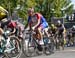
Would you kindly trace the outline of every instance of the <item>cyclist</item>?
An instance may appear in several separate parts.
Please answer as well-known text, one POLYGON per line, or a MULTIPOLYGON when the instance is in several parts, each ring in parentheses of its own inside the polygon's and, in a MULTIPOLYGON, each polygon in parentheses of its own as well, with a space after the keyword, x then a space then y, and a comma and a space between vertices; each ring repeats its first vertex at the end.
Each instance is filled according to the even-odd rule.
POLYGON ((55 35, 57 28, 54 24, 51 24, 51 29, 50 27, 51 33, 51 34, 55 35))
POLYGON ((17 33, 19 38, 23 39, 23 35, 24 27, 19 21, 16 21, 17 27, 16 26, 17 30, 17 33))
MULTIPOLYGON (((27 24, 25 27, 26 29, 26 26, 30 26, 31 26, 33 30, 38 30, 36 31, 40 34, 40 38, 37 38, 40 40, 42 37, 42 32, 41 31, 48 27, 48 24, 46 20, 43 16, 43 15, 37 12, 34 12, 34 7, 33 9, 32 7, 28 9, 28 20, 27 24)), ((46 31, 47 35, 49 34, 47 33, 46 31)))
POLYGON ((62 21, 58 20, 56 25, 57 29, 59 35, 63 35, 62 34, 64 35, 65 31, 65 27, 64 26, 61 22, 62 21))
POLYGON ((7 38, 4 33, 4 30, 3 29, 5 24, 3 23, 4 21, 7 17, 7 15, 8 11, 1 6, 0 7, 0 32, 4 37, 6 40, 7 38))
POLYGON ((59 37, 60 37, 62 38, 57 40, 59 40, 59 43, 62 48, 63 49, 64 49, 65 37, 66 33, 65 35, 65 28, 63 24, 62 24, 60 20, 58 20, 56 25, 57 29, 57 32, 56 32, 59 37))
POLYGON ((74 24, 70 30, 70 31, 74 36, 75 32, 75 26, 74 24))
POLYGON ((12 21, 8 23, 10 24, 7 25, 8 30, 10 31, 10 35, 14 35, 17 36, 17 26, 16 22, 11 20, 12 21))
POLYGON ((74 40, 75 34, 75 25, 73 25, 72 28, 71 27, 69 33, 70 31, 70 39, 72 46, 74 44, 74 40))

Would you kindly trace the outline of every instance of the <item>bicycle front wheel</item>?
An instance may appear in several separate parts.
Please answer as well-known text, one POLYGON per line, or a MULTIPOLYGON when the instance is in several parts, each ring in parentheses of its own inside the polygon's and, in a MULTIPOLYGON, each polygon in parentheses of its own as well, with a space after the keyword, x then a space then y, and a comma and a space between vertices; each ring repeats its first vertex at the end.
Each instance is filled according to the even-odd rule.
POLYGON ((7 56, 10 58, 15 58, 13 57, 17 58, 21 58, 20 57, 22 53, 22 47, 21 43, 17 37, 10 37, 10 43, 12 47, 14 47, 13 51, 12 49, 10 53, 7 53, 7 56))

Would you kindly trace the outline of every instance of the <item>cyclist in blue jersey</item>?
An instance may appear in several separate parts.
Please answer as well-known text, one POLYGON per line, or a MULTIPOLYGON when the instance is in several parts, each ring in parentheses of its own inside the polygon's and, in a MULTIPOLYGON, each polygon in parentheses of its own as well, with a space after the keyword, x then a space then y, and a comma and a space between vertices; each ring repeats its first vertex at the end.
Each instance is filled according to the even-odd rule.
MULTIPOLYGON (((34 9, 35 8, 29 8, 28 11, 28 21, 26 27, 27 25, 32 27, 33 30, 37 30, 40 35, 41 38, 40 39, 42 38, 42 32, 40 32, 46 28, 48 28, 48 24, 46 20, 43 16, 44 15, 39 14, 41 13, 36 12, 35 14, 34 9)), ((47 31, 46 33, 48 34, 47 31)))

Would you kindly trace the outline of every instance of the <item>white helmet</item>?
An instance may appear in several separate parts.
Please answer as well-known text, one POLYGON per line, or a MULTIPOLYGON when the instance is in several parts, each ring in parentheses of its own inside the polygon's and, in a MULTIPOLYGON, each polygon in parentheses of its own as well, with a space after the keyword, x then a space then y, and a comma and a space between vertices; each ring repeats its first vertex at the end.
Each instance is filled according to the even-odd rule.
POLYGON ((59 24, 61 24, 61 21, 59 20, 56 22, 59 24))
POLYGON ((73 28, 75 28, 75 25, 73 25, 73 28))

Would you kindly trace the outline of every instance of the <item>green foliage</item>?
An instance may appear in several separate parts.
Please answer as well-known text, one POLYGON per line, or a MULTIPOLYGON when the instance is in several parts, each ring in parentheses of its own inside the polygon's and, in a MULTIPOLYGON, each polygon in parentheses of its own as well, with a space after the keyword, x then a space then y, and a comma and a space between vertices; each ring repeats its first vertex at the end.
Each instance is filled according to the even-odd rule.
POLYGON ((37 3, 39 4, 37 5, 39 10, 41 10, 38 12, 41 12, 44 16, 44 18, 45 16, 47 20, 50 21, 50 18, 53 16, 58 17, 62 17, 66 14, 64 13, 69 14, 71 14, 73 10, 73 5, 71 4, 70 6, 71 0, 42 0, 42 2, 40 3, 38 3, 40 1, 41 0, 38 0, 38 2, 37 3), (68 6, 69 6, 69 7, 68 8, 68 6), (64 8, 65 8, 65 9, 64 10, 64 8), (62 11, 62 9, 63 9, 63 10, 62 11))
POLYGON ((27 10, 29 7, 34 7, 35 8, 35 11, 42 13, 43 15, 48 21, 50 21, 50 19, 52 16, 55 16, 55 17, 61 17, 64 16, 65 13, 70 14, 72 13, 72 10, 73 10, 73 5, 71 5, 69 6, 69 4, 71 3, 71 0, 0 0, 0 5, 3 6, 4 8, 8 9, 10 16, 12 13, 16 9, 17 6, 20 5, 20 9, 17 10, 18 11, 18 14, 21 18, 25 19, 25 21, 27 21, 27 18, 28 16, 27 16, 27 10), (63 13, 63 10, 60 9, 66 8, 63 13), (69 7, 68 6, 69 6, 69 7), (66 7, 67 7, 67 8, 66 7))
POLYGON ((70 5, 71 2, 71 0, 54 0, 54 3, 53 3, 53 8, 55 12, 55 15, 54 16, 56 16, 56 17, 61 17, 64 16, 63 14, 68 13, 68 14, 71 14, 73 9, 73 5, 70 5), (65 12, 65 13, 62 13, 62 12, 65 12), (70 5, 70 6, 69 5, 70 5), (69 7, 68 6, 69 6, 69 7), (64 9, 65 8, 65 9, 64 9), (62 9, 63 9, 63 10, 62 9))

